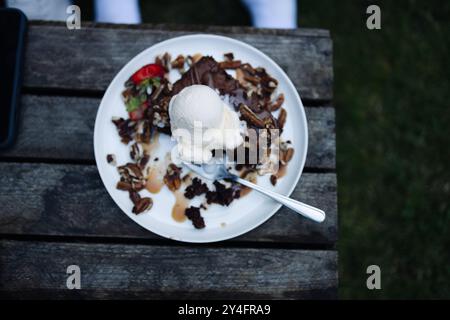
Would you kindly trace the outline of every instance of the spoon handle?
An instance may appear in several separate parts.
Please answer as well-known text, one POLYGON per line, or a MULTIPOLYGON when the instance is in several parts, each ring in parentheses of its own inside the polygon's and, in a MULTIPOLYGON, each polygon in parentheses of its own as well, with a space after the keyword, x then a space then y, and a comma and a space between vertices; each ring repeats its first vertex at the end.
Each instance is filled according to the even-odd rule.
POLYGON ((236 177, 235 181, 243 185, 253 189, 265 195, 282 204, 305 217, 317 222, 322 222, 325 218, 325 212, 319 209, 290 198, 282 195, 250 182, 242 178, 236 177))

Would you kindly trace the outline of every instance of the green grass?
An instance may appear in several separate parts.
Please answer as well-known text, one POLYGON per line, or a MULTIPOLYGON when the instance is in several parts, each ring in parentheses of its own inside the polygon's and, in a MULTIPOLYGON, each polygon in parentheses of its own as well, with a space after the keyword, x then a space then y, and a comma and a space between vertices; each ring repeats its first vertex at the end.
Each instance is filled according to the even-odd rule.
MULTIPOLYGON (((346 298, 450 298, 450 128, 449 60, 450 50, 450 1, 416 1, 412 0, 376 1, 382 9, 382 30, 370 31, 365 27, 366 16, 365 9, 373 1, 353 0, 328 1, 322 0, 299 0, 299 23, 301 27, 314 27, 330 29, 334 43, 334 61, 335 81, 334 92, 337 117, 337 162, 340 230, 339 235, 340 297, 346 298), (369 291, 366 287, 366 267, 372 264, 380 265, 382 272, 382 290, 369 291)), ((193 0, 189 1, 157 0, 142 2, 144 21, 152 23, 166 22, 184 24, 249 25, 249 15, 238 1, 193 0)))
POLYGON ((382 30, 368 31, 365 26, 367 1, 336 1, 330 6, 321 1, 300 0, 301 26, 330 28, 334 40, 335 100, 337 115, 337 160, 340 230, 339 250, 340 258, 340 296, 346 298, 450 298, 450 236, 447 231, 450 225, 450 173, 448 164, 450 160, 449 64, 450 44, 450 3, 443 1, 385 1, 380 4, 382 12, 382 30), (366 267, 372 264, 380 265, 382 272, 382 291, 370 291, 365 288, 366 267))

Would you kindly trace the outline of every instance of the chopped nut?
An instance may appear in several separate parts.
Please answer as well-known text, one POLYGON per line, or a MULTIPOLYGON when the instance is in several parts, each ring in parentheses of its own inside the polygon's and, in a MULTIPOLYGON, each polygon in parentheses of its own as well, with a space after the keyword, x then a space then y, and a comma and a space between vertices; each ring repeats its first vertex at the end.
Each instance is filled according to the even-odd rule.
POLYGON ((251 75, 255 75, 256 74, 256 70, 248 63, 247 63, 240 65, 240 68, 246 72, 251 75))
POLYGON ((290 161, 293 157, 294 153, 294 149, 292 148, 288 148, 286 151, 284 158, 284 160, 286 163, 290 161))
POLYGON ((188 61, 188 65, 191 66, 196 63, 203 57, 201 53, 197 53, 192 56, 189 55, 187 61, 188 61))
POLYGON ((143 149, 140 144, 136 142, 131 147, 130 156, 133 161, 138 162, 143 156, 143 149))
POLYGON ((133 138, 135 133, 136 123, 132 121, 129 119, 125 120, 122 118, 113 118, 112 121, 116 127, 118 131, 118 133, 121 138, 121 140, 124 144, 128 144, 133 138))
POLYGON ((265 124, 263 120, 258 117, 249 107, 244 104, 240 104, 239 109, 241 115, 244 120, 248 122, 252 125, 258 128, 264 128, 265 124))
POLYGON ((165 87, 166 86, 162 83, 154 90, 150 96, 150 100, 153 102, 157 101, 157 100, 163 91, 165 87))
POLYGON ((116 156, 113 154, 108 154, 107 157, 107 162, 112 165, 115 166, 116 166, 117 162, 116 164, 116 156))
POLYGON ((145 143, 149 143, 151 138, 151 122, 148 120, 146 119, 142 121, 141 120, 138 126, 138 131, 140 131, 136 133, 135 140, 138 142, 145 143))
POLYGON ((147 164, 150 158, 150 156, 146 154, 144 154, 144 156, 140 159, 139 164, 139 168, 140 166, 141 170, 143 170, 147 164))
POLYGON ((240 60, 235 60, 233 61, 227 61, 219 62, 219 67, 223 69, 236 69, 240 67, 242 63, 240 60))
POLYGON ((277 182, 277 176, 275 175, 271 175, 270 177, 270 181, 273 186, 275 186, 277 182))
POLYGON ((132 185, 133 190, 138 191, 140 191, 144 189, 145 187, 145 185, 143 181, 134 181, 133 180, 132 185))
POLYGON ((121 177, 121 178, 116 187, 120 190, 133 191, 139 191, 145 188, 145 183, 146 185, 145 179, 142 173, 140 166, 134 163, 127 163, 126 165, 120 166, 117 168, 121 177))
POLYGON ((165 70, 167 73, 170 69, 170 63, 171 57, 169 53, 167 52, 161 56, 157 56, 155 59, 155 63, 161 65, 165 70))
POLYGON ((134 206, 132 210, 133 213, 138 214, 143 213, 141 212, 148 211, 153 205, 153 201, 151 198, 147 197, 146 197, 138 200, 136 204, 134 206))
POLYGON ((131 183, 126 182, 122 181, 119 181, 116 186, 117 189, 120 190, 128 191, 132 190, 132 186, 131 183))
POLYGON ((176 59, 171 62, 171 64, 172 68, 177 69, 183 69, 184 67, 185 61, 185 57, 182 55, 178 55, 176 59))
POLYGON ((245 76, 244 72, 241 68, 237 68, 236 71, 236 79, 238 80, 241 85, 246 86, 247 83, 246 82, 244 78, 245 76))
POLYGON ((245 75, 244 77, 244 81, 245 80, 253 84, 253 85, 257 85, 260 83, 261 79, 258 77, 249 75, 245 75))
POLYGON ((128 163, 126 166, 131 177, 138 179, 143 177, 142 171, 141 170, 139 166, 133 163, 128 163))
POLYGON ((284 102, 285 98, 283 93, 280 93, 275 101, 275 102, 270 105, 270 109, 269 111, 273 112, 278 110, 282 105, 284 102))
POLYGON ((134 205, 136 205, 141 199, 141 197, 138 192, 131 190, 130 189, 129 194, 130 198, 134 205))
POLYGON ((233 61, 234 59, 234 54, 231 52, 227 53, 225 53, 224 56, 225 60, 228 61, 233 61))
POLYGON ((272 88, 276 88, 277 87, 277 83, 273 81, 269 81, 268 84, 269 87, 272 88))
POLYGON ((284 126, 286 121, 287 113, 285 109, 283 107, 280 111, 277 122, 278 122, 278 127, 281 129, 283 129, 284 126))
POLYGON ((171 163, 168 167, 166 173, 164 177, 164 182, 168 187, 171 191, 175 191, 179 189, 181 185, 181 179, 180 175, 181 171, 181 168, 177 167, 175 164, 171 163))

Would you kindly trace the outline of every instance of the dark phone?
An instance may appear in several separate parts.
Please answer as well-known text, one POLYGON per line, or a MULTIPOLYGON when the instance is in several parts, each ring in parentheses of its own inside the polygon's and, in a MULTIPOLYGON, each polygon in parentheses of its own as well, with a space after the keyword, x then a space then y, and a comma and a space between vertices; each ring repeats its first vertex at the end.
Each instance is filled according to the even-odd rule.
POLYGON ((22 79, 22 69, 25 37, 27 25, 27 18, 20 10, 8 8, 6 9, 0 9, 0 149, 6 148, 13 143, 17 129, 18 111, 22 79))

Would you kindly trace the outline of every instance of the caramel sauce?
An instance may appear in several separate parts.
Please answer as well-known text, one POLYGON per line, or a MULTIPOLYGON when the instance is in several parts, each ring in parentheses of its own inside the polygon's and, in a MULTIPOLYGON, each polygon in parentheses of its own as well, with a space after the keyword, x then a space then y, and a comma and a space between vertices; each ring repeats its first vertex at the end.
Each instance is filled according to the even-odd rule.
MULTIPOLYGON (((255 184, 257 184, 257 175, 254 173, 250 173, 243 171, 245 172, 241 173, 241 178, 242 178, 251 182, 255 184)), ((241 185, 240 195, 240 199, 241 198, 249 194, 252 190, 251 188, 244 186, 241 185)))
POLYGON ((244 186, 242 186, 240 192, 240 198, 241 198, 249 194, 252 190, 251 188, 244 186))
POLYGON ((163 186, 164 186, 163 179, 158 169, 154 167, 150 168, 149 173, 147 179, 146 188, 149 192, 154 194, 159 193, 163 186))
POLYGON ((175 191, 177 192, 174 192, 175 198, 175 203, 172 210, 172 217, 175 221, 180 222, 184 222, 187 218, 185 215, 185 210, 188 206, 189 204, 189 200, 185 197, 183 193, 179 191, 175 191))
POLYGON ((144 152, 148 155, 152 155, 152 152, 157 149, 159 148, 159 132, 155 131, 152 136, 150 143, 143 143, 142 146, 144 150, 144 152))
POLYGON ((286 175, 287 169, 287 165, 284 165, 280 164, 279 168, 276 174, 275 174, 278 179, 284 177, 286 175))

